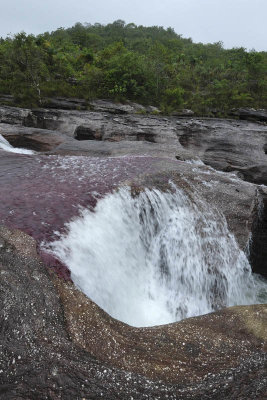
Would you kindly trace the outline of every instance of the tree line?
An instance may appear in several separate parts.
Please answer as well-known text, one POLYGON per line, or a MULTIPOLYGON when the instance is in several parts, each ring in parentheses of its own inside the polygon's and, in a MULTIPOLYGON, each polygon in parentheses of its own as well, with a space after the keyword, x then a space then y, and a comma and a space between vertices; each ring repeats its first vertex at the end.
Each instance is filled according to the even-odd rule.
POLYGON ((171 28, 138 26, 119 20, 108 25, 78 23, 69 29, 62 28, 35 36, 23 32, 6 38, 0 38, 0 93, 13 95, 15 105, 34 107, 44 105, 47 98, 58 96, 82 98, 88 100, 99 98, 106 98, 118 101, 132 100, 145 105, 150 104, 159 106, 165 113, 188 107, 200 115, 207 115, 214 113, 225 115, 230 109, 242 107, 267 108, 267 52, 247 51, 243 48, 224 49, 221 42, 210 44, 196 43, 179 35, 171 28))

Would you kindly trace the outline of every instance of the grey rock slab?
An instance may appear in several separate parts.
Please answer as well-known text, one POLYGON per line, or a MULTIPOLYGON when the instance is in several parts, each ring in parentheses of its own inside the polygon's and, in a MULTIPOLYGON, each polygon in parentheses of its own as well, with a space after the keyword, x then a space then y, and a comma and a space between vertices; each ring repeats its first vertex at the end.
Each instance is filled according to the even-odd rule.
MULTIPOLYGON (((104 111, 52 110, 43 109, 33 110, 20 109, 9 107, 0 107, 0 122, 5 123, 55 131, 72 138, 76 138, 84 143, 77 145, 72 141, 73 149, 69 139, 65 147, 64 143, 59 150, 71 153, 94 154, 96 146, 102 146, 105 155, 107 147, 112 154, 124 154, 128 151, 132 154, 140 153, 163 154, 183 160, 199 158, 206 164, 225 172, 238 172, 240 177, 249 181, 259 184, 267 184, 267 126, 253 122, 232 120, 205 118, 192 118, 164 117, 122 113, 111 113, 104 111), (132 141, 132 150, 127 144, 121 145, 116 144, 124 141, 132 141), (154 143, 153 147, 145 145, 140 147, 137 142, 148 143, 154 143), (101 144, 89 144, 93 140, 99 140, 101 144), (112 146, 103 143, 107 142, 115 142, 112 146)), ((112 106, 111 103, 99 100, 96 104, 112 106)), ((114 104, 114 111, 118 105, 114 104)))
POLYGON ((233 109, 231 112, 232 115, 237 116, 241 119, 249 120, 253 120, 267 122, 267 110, 265 109, 261 109, 257 110, 252 108, 241 108, 237 109, 233 109))

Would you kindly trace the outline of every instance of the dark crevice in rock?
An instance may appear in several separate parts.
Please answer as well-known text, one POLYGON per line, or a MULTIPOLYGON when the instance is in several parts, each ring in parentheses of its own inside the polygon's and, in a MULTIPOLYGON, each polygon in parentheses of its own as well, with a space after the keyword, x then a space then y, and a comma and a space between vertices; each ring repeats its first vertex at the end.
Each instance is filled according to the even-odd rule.
POLYGON ((244 175, 244 179, 249 182, 254 183, 261 185, 267 185, 267 165, 262 164, 260 165, 256 165, 246 169, 244 168, 240 169, 243 175, 244 175))
POLYGON ((74 136, 75 139, 80 141, 87 140, 102 140, 102 132, 97 130, 93 130, 92 128, 84 126, 78 126, 75 131, 74 136))
POLYGON ((144 141, 152 143, 156 143, 155 137, 156 135, 149 133, 146 133, 142 134, 138 134, 136 140, 139 141, 144 141))
POLYGON ((27 149, 43 152, 44 151, 48 151, 52 148, 49 144, 43 143, 39 141, 32 137, 20 135, 16 135, 12 136, 10 135, 6 138, 8 141, 13 147, 27 149))
POLYGON ((267 195, 262 193, 259 203, 258 210, 258 214, 253 226, 252 233, 252 238, 250 246, 249 256, 252 267, 253 272, 258 273, 262 275, 267 278, 267 245, 266 247, 267 239, 267 195))
POLYGON ((193 137, 193 135, 188 132, 189 133, 186 133, 180 136, 179 139, 180 144, 185 148, 188 148, 193 137))

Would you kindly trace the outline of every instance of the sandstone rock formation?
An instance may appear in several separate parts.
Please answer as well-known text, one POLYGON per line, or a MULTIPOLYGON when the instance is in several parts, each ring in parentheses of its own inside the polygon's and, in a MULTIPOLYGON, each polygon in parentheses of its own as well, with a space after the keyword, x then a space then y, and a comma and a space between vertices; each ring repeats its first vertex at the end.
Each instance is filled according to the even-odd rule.
POLYGON ((266 393, 267 381, 266 373, 267 305, 236 307, 173 324, 149 328, 134 328, 113 319, 77 289, 69 278, 68 271, 40 251, 40 243, 63 231, 65 222, 78 215, 80 206, 94 208, 99 198, 127 183, 137 193, 144 188, 158 188, 162 191, 170 189, 170 180, 191 196, 198 196, 225 216, 230 230, 243 250, 249 249, 253 270, 266 275, 267 205, 267 126, 253 122, 173 116, 165 117, 139 114, 142 110, 136 105, 114 105, 104 101, 97 101, 92 111, 39 109, 33 110, 0 107, 0 134, 14 146, 31 148, 38 153, 32 156, 12 154, 0 150, 0 295, 2 306, 0 310, 0 398, 7 399, 101 399, 263 399, 266 393))
MULTIPOLYGON (((134 114, 132 106, 116 105, 98 101, 96 111, 73 111, 40 109, 36 110, 17 109, 10 107, 0 107, 0 133, 5 137, 10 136, 13 144, 21 147, 22 141, 21 136, 25 139, 28 135, 37 137, 49 135, 51 139, 51 147, 58 154, 110 155, 145 154, 156 156, 162 155, 183 160, 199 158, 206 164, 222 171, 237 171, 246 180, 260 184, 267 184, 267 164, 266 160, 267 142, 267 126, 245 121, 229 120, 170 117, 166 118, 134 114), (17 125, 42 129, 43 131, 19 130, 16 137, 15 130, 17 125), (59 145, 53 144, 51 133, 46 131, 57 131, 59 145), (5 124, 13 124, 12 131, 5 124)), ((39 149, 45 151, 45 147, 39 149)))

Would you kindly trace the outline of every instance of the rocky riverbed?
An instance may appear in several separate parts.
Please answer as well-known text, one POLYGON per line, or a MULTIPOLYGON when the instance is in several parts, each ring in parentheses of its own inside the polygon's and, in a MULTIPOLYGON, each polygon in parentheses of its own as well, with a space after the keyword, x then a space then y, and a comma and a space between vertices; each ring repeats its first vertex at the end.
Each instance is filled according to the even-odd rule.
POLYGON ((33 110, 0 107, 0 133, 11 145, 34 150, 35 154, 17 154, 0 150, 0 279, 1 313, 0 397, 4 399, 71 399, 75 398, 138 399, 233 399, 264 398, 266 387, 266 331, 267 305, 256 305, 235 307, 168 325, 149 328, 135 328, 113 319, 74 286, 66 266, 42 248, 42 243, 53 240, 66 231, 65 223, 78 216, 83 207, 93 210, 100 199, 121 187, 130 186, 134 197, 146 188, 168 191, 174 183, 193 201, 197 197, 215 209, 226 218, 229 230, 235 237, 240 248, 248 253, 253 271, 266 276, 267 204, 267 126, 261 123, 238 120, 203 119, 190 117, 165 117, 138 114, 136 109, 99 101, 92 111, 38 109, 33 110))

